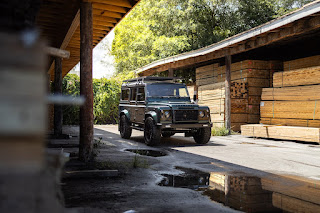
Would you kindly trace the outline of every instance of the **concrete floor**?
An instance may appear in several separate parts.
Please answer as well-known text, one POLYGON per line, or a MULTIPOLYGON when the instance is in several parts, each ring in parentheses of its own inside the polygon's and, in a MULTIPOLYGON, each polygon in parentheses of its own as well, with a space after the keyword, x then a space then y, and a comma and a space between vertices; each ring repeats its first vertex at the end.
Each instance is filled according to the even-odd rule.
MULTIPOLYGON (((101 162, 110 169, 118 169, 120 173, 119 177, 106 180, 65 180, 63 187, 67 208, 80 208, 80 212, 124 212, 128 210, 134 210, 138 212, 232 212, 239 208, 230 208, 210 199, 201 192, 183 188, 162 187, 157 185, 164 178, 163 174, 174 175, 184 174, 180 168, 188 168, 198 170, 210 174, 210 178, 216 175, 233 177, 233 174, 241 174, 241 180, 248 178, 253 178, 259 182, 258 190, 271 190, 273 183, 277 183, 281 193, 291 196, 295 199, 305 197, 303 189, 301 195, 297 187, 297 182, 288 185, 288 179, 282 180, 286 184, 285 188, 278 184, 280 177, 292 178, 296 180, 302 180, 313 184, 318 189, 314 192, 306 192, 312 195, 310 200, 303 200, 304 203, 311 202, 319 204, 314 207, 320 210, 320 198, 314 198, 320 191, 320 145, 294 142, 290 141, 280 141, 249 138, 238 135, 223 137, 212 137, 209 143, 205 145, 197 145, 192 138, 185 138, 181 133, 169 138, 161 138, 161 144, 155 147, 148 147, 143 142, 143 132, 134 131, 130 140, 121 139, 116 125, 96 125, 94 138, 102 144, 98 149, 96 161, 101 162), (154 157, 138 155, 125 150, 128 149, 150 149, 167 153, 165 157, 154 157), (132 168, 132 164, 137 158, 140 164, 137 168, 132 168)), ((63 132, 75 136, 79 134, 79 127, 65 127, 63 132)), ((244 203, 242 194, 250 191, 241 191, 239 200, 236 194, 236 205, 244 203)), ((63 143, 78 144, 78 137, 74 138, 63 143)), ((77 152, 78 148, 65 148, 66 152, 77 152)), ((301 189, 309 185, 298 183, 301 189)), ((267 211, 264 203, 261 209, 267 211)), ((59 139, 50 143, 60 143, 59 139)), ((292 210, 283 208, 281 209, 289 212, 292 210)), ((272 197, 272 190, 270 196, 272 197)))
MULTIPOLYGON (((186 154, 192 154, 209 158, 220 161, 220 165, 228 163, 233 165, 229 165, 230 169, 242 169, 242 167, 249 168, 260 171, 269 172, 275 174, 295 175, 313 179, 320 180, 320 145, 316 144, 277 140, 265 139, 255 139, 239 135, 212 137, 209 143, 205 145, 197 145, 193 140, 193 138, 187 138, 182 135, 184 134, 178 134, 168 139, 162 138, 161 144, 157 148, 168 150, 176 150, 186 154)), ((143 132, 133 130, 133 132, 131 140, 125 140, 124 144, 132 145, 140 147, 146 147, 143 143, 143 132)), ((102 131, 118 134, 117 126, 111 125, 105 125, 101 126, 95 126, 95 137, 99 137, 102 131)), ((222 166, 226 168, 226 164, 222 166)))

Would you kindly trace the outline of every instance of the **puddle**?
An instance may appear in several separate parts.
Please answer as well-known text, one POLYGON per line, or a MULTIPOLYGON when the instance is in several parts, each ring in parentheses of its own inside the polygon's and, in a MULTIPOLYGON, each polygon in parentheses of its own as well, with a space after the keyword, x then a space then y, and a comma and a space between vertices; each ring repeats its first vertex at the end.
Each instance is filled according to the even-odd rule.
POLYGON ((258 177, 240 173, 234 173, 230 174, 226 173, 220 173, 214 172, 206 173, 196 170, 181 168, 176 168, 185 172, 184 174, 178 175, 161 174, 165 177, 158 185, 163 186, 185 188, 201 191, 203 195, 207 196, 213 201, 221 203, 224 205, 234 209, 246 212, 320 212, 320 181, 318 180, 305 179, 300 177, 290 177, 267 174, 266 177, 258 177))
POLYGON ((127 151, 135 153, 141 155, 156 157, 160 157, 168 155, 164 152, 156 150, 152 150, 140 149, 125 149, 125 151, 127 151))
POLYGON ((181 188, 198 189, 202 187, 207 187, 209 183, 209 179, 210 175, 207 173, 202 172, 197 170, 185 169, 180 168, 180 170, 184 170, 185 173, 180 175, 176 175, 162 174, 164 176, 163 180, 157 185, 164 186, 177 187, 181 188))

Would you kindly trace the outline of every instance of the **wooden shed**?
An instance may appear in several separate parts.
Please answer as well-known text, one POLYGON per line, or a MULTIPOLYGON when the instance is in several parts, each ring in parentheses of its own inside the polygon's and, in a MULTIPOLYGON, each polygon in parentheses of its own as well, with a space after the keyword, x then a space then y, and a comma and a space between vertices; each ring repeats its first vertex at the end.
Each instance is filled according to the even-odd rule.
MULTIPOLYGON (((196 68, 196 82, 198 91, 199 103, 210 106, 212 119, 215 126, 224 126, 239 132, 242 126, 242 133, 253 136, 252 131, 246 131, 244 124, 252 124, 257 128, 263 128, 267 131, 265 125, 254 125, 259 123, 271 125, 296 126, 307 128, 318 127, 318 108, 316 95, 320 92, 318 88, 320 70, 318 66, 320 51, 318 47, 320 32, 320 1, 315 1, 293 12, 252 29, 206 47, 153 62, 136 70, 139 75, 145 76, 168 70, 172 75, 175 69, 196 68)), ((304 140, 303 136, 298 140, 304 140)), ((276 133, 281 134, 281 131, 276 133)))

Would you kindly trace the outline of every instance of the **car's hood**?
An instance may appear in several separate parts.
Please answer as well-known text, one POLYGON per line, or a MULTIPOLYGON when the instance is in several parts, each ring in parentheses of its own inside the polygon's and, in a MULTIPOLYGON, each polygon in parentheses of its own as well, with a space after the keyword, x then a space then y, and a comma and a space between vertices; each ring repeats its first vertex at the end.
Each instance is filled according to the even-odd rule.
POLYGON ((194 104, 189 102, 149 102, 148 105, 151 106, 155 106, 159 107, 164 106, 169 107, 173 109, 198 109, 199 105, 198 104, 194 104))

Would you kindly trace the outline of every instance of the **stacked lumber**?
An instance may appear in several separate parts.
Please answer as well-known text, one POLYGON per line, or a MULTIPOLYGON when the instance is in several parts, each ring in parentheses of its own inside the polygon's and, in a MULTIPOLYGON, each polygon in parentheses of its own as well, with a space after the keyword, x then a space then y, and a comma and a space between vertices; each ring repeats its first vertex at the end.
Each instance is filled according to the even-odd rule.
POLYGON ((201 86, 211 84, 214 82, 215 84, 217 81, 218 74, 217 72, 218 64, 216 63, 214 64, 213 64, 197 68, 196 71, 196 84, 197 86, 201 86))
POLYGON ((216 83, 214 84, 210 84, 198 87, 198 100, 200 105, 205 105, 209 107, 210 109, 211 119, 215 127, 220 127, 224 126, 224 111, 225 87, 224 83, 216 83))
POLYGON ((320 116, 319 112, 320 110, 319 106, 320 94, 320 66, 314 66, 313 65, 320 65, 320 63, 315 60, 320 59, 319 55, 311 57, 285 62, 284 64, 286 71, 274 73, 273 80, 273 88, 263 88, 261 99, 261 116, 260 123, 272 125, 282 125, 308 127, 316 127, 320 128, 320 116), (311 64, 314 67, 309 67, 311 64))
POLYGON ((304 179, 300 177, 290 177, 273 176, 269 177, 265 177, 261 179, 262 187, 264 189, 273 192, 272 197, 272 202, 274 206, 283 210, 286 212, 320 212, 320 183, 318 180, 310 179, 304 179))
POLYGON ((250 176, 242 176, 242 174, 236 175, 221 174, 213 172, 210 173, 209 185, 208 190, 205 191, 205 194, 211 197, 216 201, 224 204, 234 209, 239 210, 246 212, 271 212, 277 210, 272 204, 272 192, 262 189, 261 178, 250 176))
POLYGON ((316 55, 316 56, 307 57, 303 58, 301 58, 294 60, 284 62, 283 66, 284 70, 284 71, 288 71, 298 69, 306 68, 311 67, 320 66, 320 55, 316 55))
MULTIPOLYGON (((259 123, 260 115, 260 107, 259 109, 261 98, 262 88, 271 86, 270 77, 275 72, 282 69, 282 63, 275 61, 247 60, 231 64, 231 126, 234 131, 240 131, 240 126, 249 123, 259 123)), ((224 90, 225 74, 226 66, 219 66, 216 64, 206 66, 196 69, 196 76, 198 88, 199 100, 199 104, 210 106, 212 120, 215 126, 224 126, 224 90)))
POLYGON ((293 140, 311 142, 315 142, 320 143, 320 132, 319 128, 306 127, 284 126, 269 125, 259 124, 247 124, 249 125, 245 125, 241 126, 241 134, 245 136, 258 137, 267 138, 271 138, 287 140, 293 140))

